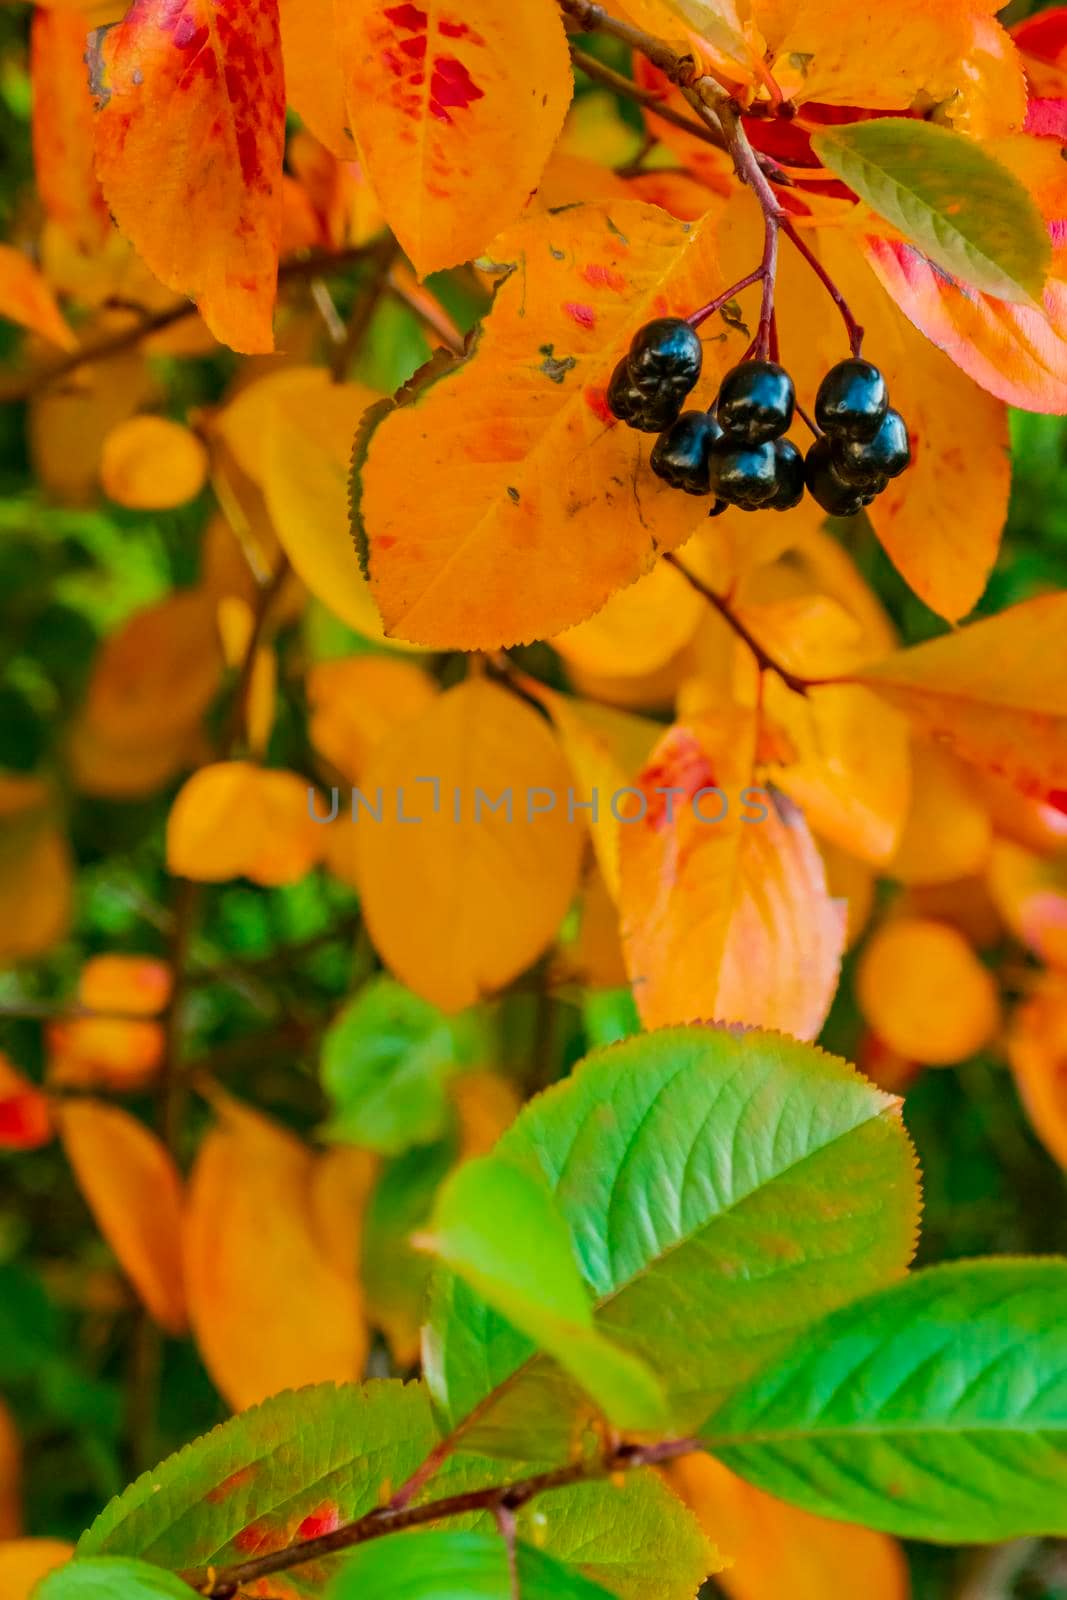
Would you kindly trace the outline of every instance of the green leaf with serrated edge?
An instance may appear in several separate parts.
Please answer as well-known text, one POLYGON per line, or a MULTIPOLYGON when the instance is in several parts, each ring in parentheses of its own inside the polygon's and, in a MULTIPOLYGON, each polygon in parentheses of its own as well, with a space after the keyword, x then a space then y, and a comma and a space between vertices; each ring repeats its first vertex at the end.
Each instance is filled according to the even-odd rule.
POLYGON ((127 1559, 93 1559, 72 1561, 45 1576, 33 1589, 33 1600, 189 1600, 190 1589, 178 1576, 140 1561, 127 1559))
POLYGON ((333 1113, 324 1131, 327 1136, 390 1156, 434 1141, 446 1132, 451 1115, 446 1086, 451 1075, 464 1068, 485 1065, 490 1051, 485 1019, 476 1012, 450 1018, 391 978, 380 977, 365 985, 334 1021, 324 1036, 320 1067, 323 1086, 333 1103, 333 1113))
MULTIPOLYGON (((514 1593, 506 1545, 500 1534, 442 1529, 412 1533, 400 1539, 385 1539, 369 1542, 351 1555, 327 1591, 327 1600, 478 1600, 478 1596, 506 1600, 514 1593)), ((605 1600, 609 1592, 521 1540, 516 1547, 518 1590, 524 1600, 605 1600)))
MULTIPOLYGON (((421 1385, 375 1380, 362 1386, 322 1384, 279 1395, 234 1417, 142 1476, 102 1512, 78 1544, 78 1556, 121 1554, 139 1556, 162 1567, 185 1571, 240 1562, 355 1518, 379 1503, 383 1486, 399 1486, 429 1453, 436 1436, 425 1391, 421 1385)), ((286 1582, 299 1594, 319 1593, 323 1572, 305 1566, 287 1575, 286 1582)))
POLYGON ((727 1402, 701 1429, 709 1448, 732 1469, 763 1488, 817 1512, 902 1535, 946 1542, 993 1542, 1029 1535, 1067 1535, 1067 1259, 963 1261, 923 1271, 826 1319, 806 1340, 727 1402))
POLYGON ((492 1155, 466 1162, 454 1172, 440 1190, 424 1243, 513 1325, 551 1355, 616 1426, 628 1431, 661 1429, 669 1421, 663 1391, 643 1361, 617 1347, 594 1327, 591 1299, 576 1264, 569 1230, 542 1178, 497 1156, 492 1155))
MULTIPOLYGON (((662 1379, 677 1427, 696 1427, 715 1404, 781 1353, 800 1332, 831 1310, 903 1273, 912 1252, 917 1227, 918 1185, 914 1156, 894 1099, 864 1080, 848 1063, 812 1047, 765 1031, 694 1026, 663 1029, 595 1052, 569 1078, 532 1101, 498 1143, 495 1152, 546 1178, 570 1231, 580 1269, 596 1300, 595 1325, 617 1345, 643 1358, 662 1379)), ((436 1274, 424 1344, 425 1372, 436 1402, 461 1447, 496 1454, 551 1456, 569 1443, 580 1401, 557 1367, 453 1274, 436 1274)))
POLYGON ((880 118, 827 129, 812 136, 812 147, 822 163, 920 248, 938 266, 966 284, 1009 302, 1038 300, 1052 259, 1047 228, 1033 199, 1015 175, 968 137, 933 123, 910 118, 880 118))

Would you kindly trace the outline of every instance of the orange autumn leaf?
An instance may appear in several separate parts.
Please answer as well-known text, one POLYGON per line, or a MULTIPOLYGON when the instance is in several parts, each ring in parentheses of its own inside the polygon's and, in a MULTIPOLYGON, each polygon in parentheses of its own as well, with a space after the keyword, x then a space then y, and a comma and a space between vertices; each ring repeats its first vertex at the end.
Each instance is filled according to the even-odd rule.
POLYGON ((61 1138, 82 1192, 101 1231, 154 1320, 168 1333, 181 1334, 187 1324, 181 1262, 182 1186, 174 1161, 158 1138, 141 1123, 119 1108, 88 1100, 71 1100, 58 1107, 55 1114, 61 1138))
POLYGON ((911 804, 894 854, 885 867, 886 875, 908 884, 939 884, 981 873, 988 859, 993 837, 989 812, 968 768, 948 750, 922 739, 913 740, 911 759, 911 804))
POLYGON ((1062 1166, 1067 1167, 1067 981, 1061 973, 1047 974, 1034 993, 1016 1009, 1008 1033, 1008 1055, 1022 1101, 1035 1130, 1052 1156, 1062 1166))
POLYGON ((414 664, 384 656, 366 654, 316 663, 307 673, 306 688, 310 709, 309 738, 316 751, 348 782, 357 783, 372 752, 385 736, 416 718, 426 710, 438 692, 434 680, 414 664))
POLYGON ((231 761, 202 766, 184 785, 171 808, 167 828, 167 861, 170 872, 202 882, 221 882, 242 876, 262 885, 275 886, 297 882, 309 872, 320 855, 322 830, 309 811, 309 784, 294 773, 261 768, 249 762, 231 761))
POLYGON ((103 36, 100 51, 95 164, 108 204, 118 225, 158 277, 172 289, 194 297, 210 330, 222 342, 249 353, 273 349, 272 319, 280 239, 285 106, 277 0, 134 0, 123 21, 103 36))
POLYGON ((36 266, 19 250, 9 245, 0 243, 0 317, 16 323, 66 350, 73 349, 77 343, 76 337, 64 318, 46 281, 36 266))
POLYGON ((839 1590, 842 1575, 847 1573, 849 1586, 868 1600, 909 1600, 910 1588, 907 1564, 899 1544, 885 1535, 868 1529, 819 1517, 774 1497, 739 1478, 711 1456, 694 1454, 682 1458, 663 1473, 672 1489, 697 1516, 704 1530, 728 1562, 715 1581, 732 1600, 779 1600, 784 1592, 793 1600, 824 1600, 839 1590))
POLYGON ((44 812, 33 812, 13 818, 0 827, 0 963, 33 957, 51 948, 65 935, 70 921, 73 891, 73 866, 68 840, 44 812))
POLYGON ((50 1142, 54 1134, 54 1126, 48 1098, 18 1070, 5 1054, 0 1051, 0 1149, 26 1150, 39 1148, 50 1142))
POLYGON ((84 718, 101 737, 132 746, 159 744, 171 734, 183 733, 199 722, 221 682, 222 659, 211 596, 196 589, 176 590, 163 599, 136 612, 107 637, 95 661, 85 705, 84 718))
POLYGON ((990 854, 987 882, 994 903, 1010 930, 1046 964, 1067 971, 1067 856, 1047 859, 1010 840, 997 839, 990 854))
POLYGON ((335 10, 349 119, 365 167, 390 225, 420 277, 478 255, 491 238, 519 214, 536 185, 563 121, 573 89, 562 17, 553 0, 468 0, 460 6, 444 0, 382 4, 377 0, 344 0, 335 10))
MULTIPOLYGON (((606 408, 605 386, 637 327, 652 315, 689 312, 718 280, 713 221, 690 226, 640 203, 620 201, 571 207, 556 215, 534 215, 493 242, 491 257, 507 271, 479 339, 464 361, 432 364, 397 401, 370 412, 355 449, 353 509, 358 535, 387 634, 438 647, 492 648, 556 634, 594 613, 610 595, 648 571, 657 551, 676 547, 702 522, 706 508, 671 489, 647 469, 651 439, 615 422, 606 408), (427 517, 427 493, 433 493, 433 517, 427 517)), ((708 402, 717 377, 743 349, 743 336, 734 329, 725 342, 704 344, 704 372, 693 403, 708 402)))
POLYGON ((698 717, 667 731, 638 780, 645 805, 635 805, 621 832, 621 899, 624 951, 638 1009, 647 1027, 702 1020, 740 1021, 813 1039, 821 1027, 835 993, 845 935, 845 908, 830 902, 821 858, 800 812, 783 794, 751 787, 755 728, 750 714, 736 713, 731 717, 698 717))
POLYGON ((953 926, 930 919, 901 915, 880 926, 863 949, 857 970, 856 993, 863 1016, 882 1041, 899 1055, 930 1065, 949 1065, 966 1059, 991 1042, 999 1026, 1000 1012, 996 983, 961 934, 953 926))
POLYGON ((45 1538, 26 1538, 0 1543, 0 1590, 7 1600, 30 1600, 39 1580, 64 1564, 73 1556, 74 1546, 63 1541, 45 1538))
MULTIPOLYGON (((29 420, 30 447, 35 470, 48 492, 63 503, 82 505, 99 499, 99 467, 104 441, 111 429, 153 399, 156 390, 142 351, 130 350, 90 365, 73 375, 69 383, 49 387, 31 400, 29 420)), ((107 313, 83 328, 85 338, 113 333, 115 318, 107 313)))
POLYGON ((146 415, 134 418, 118 425, 105 439, 100 469, 102 487, 110 499, 128 508, 141 510, 164 509, 180 505, 195 497, 203 487, 207 477, 208 459, 204 445, 191 430, 167 418, 146 415))
POLYGON ((367 1204, 379 1176, 381 1160, 374 1152, 338 1144, 316 1157, 309 1192, 312 1226, 322 1251, 340 1273, 349 1276, 357 1272, 360 1264, 363 1221, 367 1204))
POLYGON ((456 1112, 459 1131, 459 1160, 471 1159, 488 1153, 517 1116, 522 1104, 520 1093, 512 1081, 498 1073, 490 1071, 462 1073, 449 1081, 448 1092, 456 1112))
POLYGON ((85 61, 90 23, 82 12, 35 8, 31 25, 32 138, 37 189, 48 215, 87 253, 99 251, 113 227, 95 173, 93 161, 94 113, 85 61))
POLYGON ((1061 658, 1067 619, 1067 594, 1049 594, 1036 597, 958 631, 895 654, 852 675, 910 716, 917 731, 940 743, 964 760, 1009 780, 1025 795, 1045 800, 1067 792, 1067 678, 1055 665, 1061 658))
POLYGON ((316 1173, 316 1156, 299 1139, 266 1117, 227 1098, 220 1103, 220 1121, 201 1143, 190 1179, 184 1239, 184 1259, 190 1318, 198 1350, 216 1386, 235 1410, 250 1406, 285 1388, 326 1381, 356 1381, 361 1375, 367 1349, 367 1333, 353 1267, 341 1271, 316 1221, 311 1199, 316 1173))
POLYGON ((280 32, 286 95, 289 104, 312 134, 334 155, 348 161, 356 157, 356 148, 349 130, 338 35, 335 26, 335 0, 279 0, 280 32))
POLYGON ((50 1023, 47 1032, 49 1055, 48 1082, 65 1086, 119 1089, 139 1087, 150 1081, 163 1057, 164 1036, 161 1024, 147 1020, 162 1012, 172 989, 170 969, 163 963, 149 958, 116 954, 95 957, 86 963, 79 978, 78 999, 86 1009, 124 1015, 77 1018, 50 1023), (144 1021, 126 1019, 144 1016, 144 1021))
POLYGON ((172 987, 171 971, 165 963, 149 957, 119 954, 95 956, 83 966, 78 985, 78 998, 85 1007, 101 1011, 120 1011, 148 1016, 158 1015, 167 1005, 172 987))
POLYGON ((358 822, 358 872, 367 927, 382 960, 409 988, 446 1011, 458 1011, 505 985, 538 957, 554 936, 575 892, 584 834, 580 813, 568 818, 569 770, 547 723, 517 695, 477 677, 436 698, 418 719, 400 728, 373 752, 360 787, 369 804, 380 803, 380 822, 363 811, 358 822))

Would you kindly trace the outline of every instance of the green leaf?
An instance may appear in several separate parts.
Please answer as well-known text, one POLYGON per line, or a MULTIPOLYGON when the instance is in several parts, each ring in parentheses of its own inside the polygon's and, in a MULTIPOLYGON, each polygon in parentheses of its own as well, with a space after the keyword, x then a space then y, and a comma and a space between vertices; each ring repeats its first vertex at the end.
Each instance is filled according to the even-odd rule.
POLYGON ((325 1035, 321 1063, 322 1083, 335 1108, 326 1130, 327 1136, 387 1155, 396 1155, 414 1146, 432 1143, 448 1129, 450 1111, 446 1090, 448 1079, 460 1069, 485 1064, 490 1050, 483 1020, 472 1012, 451 1019, 389 977, 381 977, 365 985, 353 1001, 344 1008, 325 1035))
POLYGON ((1015 175, 967 136, 926 121, 909 118, 880 118, 827 129, 812 136, 812 146, 820 161, 925 252, 935 264, 963 282, 1002 299, 1019 303, 1039 299, 1050 266, 1051 248, 1045 224, 1035 202, 1015 175))
MULTIPOLYGON (((399 1485, 427 1455, 436 1438, 426 1394, 420 1385, 378 1380, 361 1386, 324 1384, 282 1394, 231 1419, 142 1476, 105 1509, 79 1543, 78 1556, 121 1554, 139 1556, 166 1568, 185 1570, 232 1564, 268 1550, 276 1550, 331 1525, 352 1520, 378 1503, 383 1484, 399 1485)), ((318 1593, 322 1583, 302 1585, 299 1568, 286 1581, 300 1593, 318 1593)))
POLYGON ((125 1559, 79 1559, 70 1562, 44 1577, 33 1590, 33 1600, 189 1600, 191 1590, 177 1575, 140 1561, 125 1559))
POLYGON ((411 1237, 426 1224, 437 1188, 455 1161, 455 1150, 447 1140, 431 1147, 418 1147, 387 1163, 370 1197, 364 1219, 362 1242, 362 1279, 369 1320, 384 1333, 396 1364, 402 1368, 412 1366, 419 1356, 419 1331, 424 1317, 432 1260, 411 1246, 411 1237))
MULTIPOLYGON (((509 1600, 513 1593, 506 1546, 500 1534, 440 1529, 373 1541, 357 1549, 330 1586, 326 1600, 479 1600, 479 1596, 509 1600)), ((524 1600, 605 1600, 609 1592, 529 1545, 520 1541, 516 1549, 518 1588, 524 1600)))
POLYGON ((594 1327, 591 1300, 576 1263, 569 1231, 542 1178, 493 1154, 461 1165, 447 1180, 438 1195, 426 1244, 509 1322, 555 1358, 616 1426, 625 1430, 650 1430, 666 1426, 668 1418, 663 1392, 645 1363, 616 1347, 594 1327))
POLYGON ((1026 1535, 1067 1535, 1067 1260, 1051 1258, 965 1261, 921 1272, 832 1316, 789 1354, 725 1404, 701 1429, 710 1449, 735 1471, 773 1493, 819 1513, 907 1536, 950 1542, 1002 1541, 1026 1535))
MULTIPOLYGON (((596 1328, 660 1374, 678 1427, 696 1427, 718 1401, 782 1353, 799 1333, 830 1310, 897 1277, 910 1259, 917 1225, 918 1189, 914 1157, 894 1099, 869 1084, 844 1061, 777 1035, 695 1026, 665 1029, 595 1052, 566 1080, 529 1103, 494 1151, 546 1181, 568 1228, 581 1274, 594 1295, 596 1328)), ((462 1434, 464 1448, 542 1459, 566 1447, 580 1401, 557 1367, 467 1284, 443 1270, 435 1279, 424 1346, 426 1378, 446 1421, 462 1434)))

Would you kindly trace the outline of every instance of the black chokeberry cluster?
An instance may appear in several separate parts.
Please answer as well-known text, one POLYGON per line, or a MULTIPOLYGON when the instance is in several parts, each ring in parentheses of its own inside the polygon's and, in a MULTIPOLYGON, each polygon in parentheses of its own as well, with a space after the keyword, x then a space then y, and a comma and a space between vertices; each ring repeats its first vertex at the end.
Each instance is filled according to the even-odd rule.
POLYGON ((693 496, 715 496, 711 516, 728 508, 789 510, 800 503, 806 486, 821 508, 836 516, 854 515, 908 465, 910 458, 906 428, 900 414, 890 409, 884 379, 874 366, 857 358, 839 363, 823 379, 816 402, 816 419, 821 431, 805 457, 786 436, 794 420, 796 401, 792 378, 777 362, 747 358, 728 372, 709 411, 680 409, 701 375, 702 346, 694 328, 683 318, 664 317, 650 322, 636 332, 626 357, 615 368, 606 394, 612 414, 636 429, 659 435, 651 454, 652 470, 669 484, 693 496))

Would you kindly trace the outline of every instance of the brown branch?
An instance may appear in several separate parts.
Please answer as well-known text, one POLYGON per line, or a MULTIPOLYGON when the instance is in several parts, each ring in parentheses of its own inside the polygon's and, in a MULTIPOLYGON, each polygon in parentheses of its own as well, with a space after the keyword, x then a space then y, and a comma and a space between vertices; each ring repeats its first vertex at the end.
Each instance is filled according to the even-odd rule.
POLYGON ((329 1533, 218 1571, 197 1570, 181 1574, 185 1582, 208 1600, 234 1600, 241 1587, 274 1573, 319 1560, 377 1538, 453 1517, 486 1511, 495 1517, 501 1509, 506 1513, 514 1513, 539 1495, 585 1482, 603 1479, 634 1468, 670 1461, 704 1448, 697 1438, 681 1438, 646 1446, 622 1444, 597 1458, 578 1461, 508 1484, 500 1484, 448 1496, 418 1506, 396 1507, 387 1505, 375 1508, 357 1520, 329 1533))
MULTIPOLYGON (((11 400, 25 399, 53 385, 85 365, 112 357, 138 345, 147 338, 197 313, 198 307, 194 301, 184 300, 148 316, 133 324, 72 352, 53 365, 35 374, 24 387, 2 397, 11 400)), ((279 271, 279 284, 332 274, 367 257, 370 246, 357 246, 337 252, 318 251, 282 262, 279 271)))
POLYGON ((373 248, 370 275, 358 294, 345 332, 335 351, 330 364, 331 375, 336 383, 345 379, 350 364, 368 332, 373 316, 388 285, 389 273, 400 249, 391 234, 387 234, 373 248))
POLYGON ((819 686, 821 680, 808 679, 792 672, 769 654, 725 600, 706 584, 673 553, 667 552, 662 559, 678 571, 688 584, 710 604, 751 651, 760 670, 774 671, 795 694, 807 695, 810 688, 819 686))

